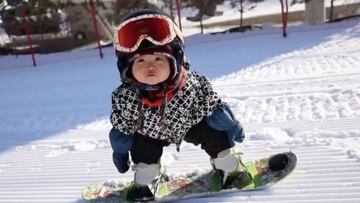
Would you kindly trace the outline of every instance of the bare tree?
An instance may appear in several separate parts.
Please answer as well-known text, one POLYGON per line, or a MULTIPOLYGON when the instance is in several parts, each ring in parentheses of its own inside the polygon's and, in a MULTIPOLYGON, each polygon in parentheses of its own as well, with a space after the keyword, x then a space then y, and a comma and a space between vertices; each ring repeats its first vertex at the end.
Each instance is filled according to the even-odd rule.
POLYGON ((290 2, 290 6, 292 6, 296 4, 300 4, 309 2, 310 1, 312 0, 293 0, 290 2))
POLYGON ((113 23, 114 21, 117 25, 122 19, 122 18, 130 13, 141 9, 152 8, 157 8, 152 4, 148 3, 147 1, 141 0, 116 0, 115 4, 114 2, 113 5, 113 23))
POLYGON ((334 0, 331 0, 331 4, 330 8, 329 19, 330 22, 333 21, 333 14, 334 4, 334 0))
POLYGON ((240 27, 243 27, 243 13, 245 12, 245 8, 247 10, 251 10, 255 8, 257 3, 265 0, 231 0, 231 5, 234 9, 236 7, 240 14, 239 23, 240 23, 240 27))
POLYGON ((191 16, 187 17, 187 20, 197 22, 203 20, 203 16, 207 16, 207 18, 213 16, 217 14, 216 7, 219 3, 220 4, 224 3, 225 0, 191 0, 190 2, 192 7, 194 7, 198 9, 198 13, 194 16, 191 16))

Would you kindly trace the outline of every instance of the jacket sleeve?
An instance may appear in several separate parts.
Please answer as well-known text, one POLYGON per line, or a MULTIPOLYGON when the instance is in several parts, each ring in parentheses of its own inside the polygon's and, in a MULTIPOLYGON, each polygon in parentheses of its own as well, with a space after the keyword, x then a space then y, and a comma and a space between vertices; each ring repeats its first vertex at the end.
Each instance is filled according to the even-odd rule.
POLYGON ((113 126, 109 134, 110 142, 113 152, 112 157, 113 155, 113 162, 116 167, 120 173, 125 173, 129 168, 129 151, 133 145, 133 135, 131 126, 131 119, 127 116, 126 109, 128 107, 126 102, 121 100, 123 95, 119 93, 119 89, 118 89, 112 93, 112 112, 110 118, 110 120, 113 126))
POLYGON ((136 119, 136 112, 133 112, 134 107, 133 106, 135 101, 134 100, 132 95, 127 95, 128 91, 124 88, 120 87, 112 93, 112 110, 110 118, 111 123, 113 127, 119 130, 123 133, 129 135, 134 134, 135 130, 134 119, 136 119), (128 97, 128 100, 124 99, 128 97))
POLYGON ((243 140, 245 136, 243 128, 239 122, 240 121, 237 121, 228 105, 227 104, 223 102, 223 104, 221 105, 213 111, 212 115, 206 118, 206 121, 209 126, 217 130, 221 131, 225 131, 228 137, 231 144, 235 144, 234 141, 241 143, 243 140))

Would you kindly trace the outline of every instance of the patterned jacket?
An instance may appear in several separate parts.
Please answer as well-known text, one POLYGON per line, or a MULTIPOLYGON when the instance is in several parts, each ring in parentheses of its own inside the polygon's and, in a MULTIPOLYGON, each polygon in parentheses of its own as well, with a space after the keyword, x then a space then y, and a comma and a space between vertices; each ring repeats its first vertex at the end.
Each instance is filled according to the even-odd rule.
POLYGON ((124 134, 128 135, 132 135, 136 132, 149 137, 165 141, 179 145, 182 141, 189 129, 200 122, 205 117, 210 116, 217 107, 223 104, 216 92, 214 92, 209 80, 205 77, 189 71, 187 74, 185 86, 177 92, 171 100, 167 103, 167 107, 165 111, 165 122, 163 125, 160 121, 160 107, 150 107, 145 104, 142 106, 145 118, 143 128, 137 130, 137 121, 139 117, 138 107, 139 99, 135 91, 132 90, 129 85, 124 83, 114 90, 112 97, 112 105, 111 122, 114 127, 124 134))

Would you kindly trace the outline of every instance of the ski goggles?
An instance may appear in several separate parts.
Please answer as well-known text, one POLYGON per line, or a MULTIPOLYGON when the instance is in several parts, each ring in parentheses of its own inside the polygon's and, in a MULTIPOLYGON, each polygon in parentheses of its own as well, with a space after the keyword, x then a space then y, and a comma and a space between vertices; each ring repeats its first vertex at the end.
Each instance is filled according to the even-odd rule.
POLYGON ((147 14, 128 19, 120 24, 117 28, 114 35, 114 46, 117 51, 129 53, 137 50, 143 40, 146 39, 153 43, 154 45, 161 46, 169 43, 178 36, 183 42, 183 37, 181 32, 177 26, 173 22, 170 18, 162 15, 152 14, 147 14))

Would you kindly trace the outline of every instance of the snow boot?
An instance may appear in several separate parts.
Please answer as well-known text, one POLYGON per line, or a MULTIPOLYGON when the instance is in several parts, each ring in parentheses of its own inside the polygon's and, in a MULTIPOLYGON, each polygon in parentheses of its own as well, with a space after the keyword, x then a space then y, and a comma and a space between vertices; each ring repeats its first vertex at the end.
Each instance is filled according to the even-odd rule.
POLYGON ((164 168, 162 168, 160 164, 151 164, 139 163, 134 166, 135 175, 134 173, 134 181, 131 182, 127 188, 125 197, 124 201, 149 201, 154 200, 156 196, 162 196, 164 192, 166 192, 168 178, 165 172, 164 168))
POLYGON ((233 149, 228 149, 219 153, 216 158, 211 159, 211 163, 213 167, 213 170, 211 176, 211 182, 215 191, 219 191, 223 189, 236 188, 240 189, 246 186, 251 183, 252 179, 251 175, 247 172, 246 168, 242 162, 239 154, 236 154, 233 149))

